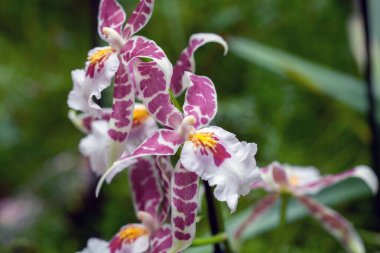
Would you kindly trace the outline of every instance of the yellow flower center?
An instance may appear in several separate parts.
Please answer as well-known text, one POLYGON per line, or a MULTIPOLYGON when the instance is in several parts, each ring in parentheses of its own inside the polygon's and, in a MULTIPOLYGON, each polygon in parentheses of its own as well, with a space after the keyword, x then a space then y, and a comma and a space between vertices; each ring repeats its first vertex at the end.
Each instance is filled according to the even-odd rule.
POLYGON ((193 142, 196 147, 197 147, 200 145, 202 145, 204 147, 211 148, 209 149, 214 149, 218 143, 218 142, 214 134, 213 133, 205 132, 197 132, 193 134, 191 134, 188 138, 189 140, 193 142))
POLYGON ((111 54, 115 51, 110 47, 105 47, 107 48, 100 49, 96 51, 87 58, 87 59, 90 63, 92 65, 102 61, 103 60, 108 58, 110 54, 111 54))
POLYGON ((149 114, 146 108, 135 108, 133 114, 133 126, 137 126, 143 123, 149 116, 149 114))
POLYGON ((129 226, 118 233, 118 237, 122 240, 128 242, 126 243, 131 243, 138 239, 140 237, 148 234, 148 230, 146 228, 142 227, 129 226))
POLYGON ((292 186, 297 186, 299 183, 299 177, 295 176, 296 175, 291 175, 289 179, 289 184, 292 186))

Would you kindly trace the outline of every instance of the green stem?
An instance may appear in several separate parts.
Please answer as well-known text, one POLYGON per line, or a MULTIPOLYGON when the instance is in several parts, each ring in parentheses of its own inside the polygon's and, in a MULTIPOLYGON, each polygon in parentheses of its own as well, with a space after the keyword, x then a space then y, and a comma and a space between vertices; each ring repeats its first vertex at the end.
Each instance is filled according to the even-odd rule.
POLYGON ((175 96, 172 90, 170 88, 169 90, 170 98, 175 107, 181 111, 179 112, 183 112, 181 106, 180 106, 178 101, 175 96))
POLYGON ((274 244, 271 252, 274 253, 278 253, 281 248, 282 244, 283 246, 285 236, 286 218, 286 214, 288 202, 290 196, 287 194, 281 194, 281 203, 279 215, 279 222, 277 230, 275 239, 274 240, 274 244))
POLYGON ((191 246, 194 247, 202 246, 219 243, 223 242, 227 240, 227 234, 225 233, 221 233, 214 235, 214 236, 202 238, 195 238, 192 243, 191 246))

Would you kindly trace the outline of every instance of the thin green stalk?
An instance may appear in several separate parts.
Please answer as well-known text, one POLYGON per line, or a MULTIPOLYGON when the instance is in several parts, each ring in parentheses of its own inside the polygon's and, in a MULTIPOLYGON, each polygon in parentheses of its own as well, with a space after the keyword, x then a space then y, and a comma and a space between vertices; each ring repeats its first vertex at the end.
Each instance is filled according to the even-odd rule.
POLYGON ((194 247, 203 246, 207 245, 220 243, 226 241, 227 239, 227 234, 225 233, 221 233, 214 235, 214 236, 202 238, 195 238, 192 243, 191 246, 194 247))
POLYGON ((181 111, 182 113, 182 108, 179 104, 179 103, 174 94, 172 90, 170 88, 169 90, 170 98, 175 107, 181 111))
POLYGON ((287 208, 288 202, 290 196, 287 194, 281 194, 281 203, 279 215, 279 222, 276 234, 274 241, 273 247, 271 252, 274 253, 278 253, 281 248, 284 242, 285 237, 286 217, 287 208))

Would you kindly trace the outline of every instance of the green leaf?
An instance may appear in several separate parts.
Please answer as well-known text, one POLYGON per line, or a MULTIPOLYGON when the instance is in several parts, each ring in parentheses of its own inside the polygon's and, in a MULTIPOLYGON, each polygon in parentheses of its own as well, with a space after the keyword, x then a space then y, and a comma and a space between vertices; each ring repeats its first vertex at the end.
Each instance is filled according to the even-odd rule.
MULTIPOLYGON (((374 86, 375 92, 378 98, 380 97, 380 16, 378 15, 380 11, 380 1, 376 0, 370 0, 369 2, 370 28, 371 34, 372 54, 373 72, 374 86)), ((379 104, 379 99, 378 102, 379 104)))
POLYGON ((365 88, 364 82, 357 78, 319 65, 292 55, 283 51, 269 47, 254 41, 238 37, 234 37, 229 40, 231 51, 235 54, 248 61, 291 79, 303 85, 316 92, 327 95, 359 112, 365 112, 367 107, 365 88))

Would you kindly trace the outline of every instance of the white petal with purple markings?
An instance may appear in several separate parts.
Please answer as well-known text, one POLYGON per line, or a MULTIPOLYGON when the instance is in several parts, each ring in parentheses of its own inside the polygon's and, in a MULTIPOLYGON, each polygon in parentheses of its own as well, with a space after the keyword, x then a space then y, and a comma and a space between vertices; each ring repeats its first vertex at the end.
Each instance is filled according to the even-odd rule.
POLYGON ((221 44, 224 49, 224 54, 226 54, 228 50, 227 44, 223 38, 218 35, 210 33, 198 33, 191 36, 189 40, 189 46, 183 50, 177 62, 174 67, 173 74, 171 81, 171 88, 174 94, 174 95, 178 96, 187 88, 186 84, 182 84, 182 79, 185 71, 188 71, 194 73, 195 69, 195 65, 194 54, 196 50, 207 43, 211 42, 215 42, 221 44))
POLYGON ((217 96, 215 88, 213 82, 208 78, 204 76, 200 76, 193 74, 189 72, 185 72, 183 79, 183 83, 188 87, 185 97, 185 102, 183 108, 185 116, 193 115, 195 119, 194 127, 197 128, 208 125, 212 120, 215 116, 217 111, 217 96))
POLYGON ((178 252, 190 246, 195 235, 196 227, 196 218, 198 206, 198 196, 199 180, 196 174, 187 170, 178 162, 171 180, 171 197, 172 215, 171 219, 172 229, 172 236, 173 244, 170 252, 178 252))
POLYGON ((101 0, 99 5, 98 18, 98 33, 100 37, 104 40, 106 40, 106 39, 103 33, 103 28, 107 27, 110 28, 115 29, 113 30, 117 31, 120 35, 122 31, 122 26, 124 23, 126 19, 126 15, 123 8, 121 6, 118 2, 117 0, 101 0))
POLYGON ((378 181, 376 176, 372 169, 366 166, 362 166, 358 166, 350 170, 345 171, 345 172, 334 175, 330 175, 324 176, 316 180, 307 183, 303 185, 296 189, 298 193, 305 194, 316 194, 320 191, 332 185, 352 177, 361 179, 371 190, 374 195, 378 189, 378 181))
POLYGON ((141 30, 147 23, 152 15, 154 6, 154 0, 140 0, 140 1, 136 8, 133 12, 128 20, 123 32, 123 34, 124 38, 128 39, 129 38, 134 34, 141 30))
POLYGON ((135 151, 130 154, 125 154, 108 169, 99 180, 96 190, 97 197, 104 181, 110 177, 123 170, 128 166, 129 166, 133 163, 135 159, 139 157, 153 155, 151 156, 159 155, 163 156, 167 155, 171 155, 175 154, 179 147, 184 141, 183 137, 176 132, 178 131, 160 129, 156 131, 153 135, 144 141, 135 151))
POLYGON ((308 197, 304 196, 298 196, 298 198, 303 205, 308 208, 308 209, 313 216, 315 218, 322 223, 327 232, 331 234, 345 247, 348 252, 355 253, 364 253, 365 251, 364 245, 361 239, 353 227, 352 224, 343 217, 331 209, 326 206, 320 204, 308 197))
POLYGON ((257 145, 253 143, 240 142, 235 135, 218 127, 214 126, 204 128, 193 133, 184 144, 180 160, 184 167, 190 171, 193 171, 203 179, 208 181, 211 186, 216 185, 214 193, 215 197, 221 201, 226 201, 232 212, 235 211, 239 196, 245 195, 249 193, 251 184, 259 179, 260 175, 256 165, 255 155, 257 151, 257 145))

